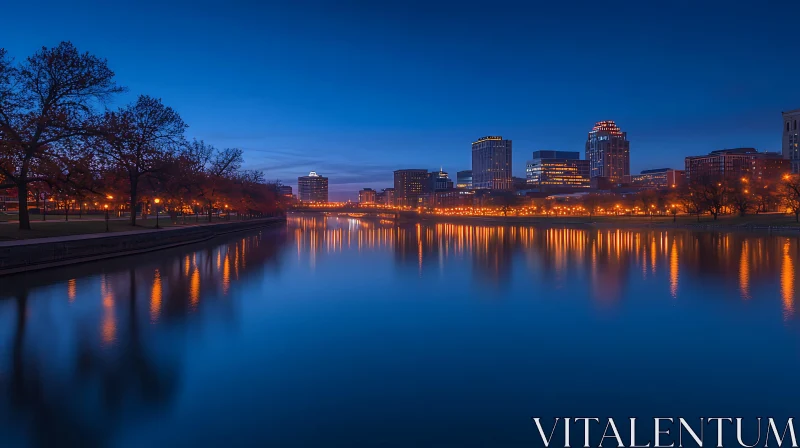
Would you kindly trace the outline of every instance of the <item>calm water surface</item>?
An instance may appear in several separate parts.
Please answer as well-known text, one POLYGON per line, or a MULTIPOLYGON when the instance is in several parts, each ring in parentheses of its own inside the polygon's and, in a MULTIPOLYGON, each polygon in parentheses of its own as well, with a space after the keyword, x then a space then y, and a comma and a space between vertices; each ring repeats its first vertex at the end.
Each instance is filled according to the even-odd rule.
POLYGON ((396 226, 381 221, 294 215, 284 228, 241 234, 202 245, 0 279, 0 446, 349 446, 541 446, 531 416, 795 416, 800 397, 800 328, 797 311, 800 248, 796 237, 661 230, 610 230, 428 224, 396 226))

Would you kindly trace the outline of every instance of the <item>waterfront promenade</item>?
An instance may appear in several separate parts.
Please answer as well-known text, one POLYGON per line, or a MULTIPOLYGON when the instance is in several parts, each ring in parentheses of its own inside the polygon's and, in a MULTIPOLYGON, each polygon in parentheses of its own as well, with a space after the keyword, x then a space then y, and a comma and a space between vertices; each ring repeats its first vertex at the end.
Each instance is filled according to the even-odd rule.
POLYGON ((205 241, 224 234, 257 228, 281 225, 286 221, 282 216, 238 221, 227 221, 211 223, 202 223, 158 229, 147 228, 116 232, 83 234, 8 241, 0 241, 0 276, 22 272, 49 268, 158 250, 205 241))

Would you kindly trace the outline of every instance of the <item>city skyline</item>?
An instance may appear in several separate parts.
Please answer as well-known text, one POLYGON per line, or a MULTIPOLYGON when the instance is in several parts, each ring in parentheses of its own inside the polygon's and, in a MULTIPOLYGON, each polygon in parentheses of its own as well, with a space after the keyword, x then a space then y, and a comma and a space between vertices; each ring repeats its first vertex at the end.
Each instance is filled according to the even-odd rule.
MULTIPOLYGON (((149 92, 173 107, 192 123, 191 134, 222 147, 243 148, 249 169, 264 169, 268 179, 280 179, 291 186, 299 175, 314 170, 331 178, 331 199, 356 198, 361 187, 382 188, 391 185, 391 172, 405 165, 445 169, 452 173, 471 168, 465 145, 481 135, 502 135, 514 141, 513 176, 523 176, 527 157, 536 150, 582 151, 587 130, 598 120, 615 120, 632 141, 631 173, 658 167, 680 168, 684 157, 726 148, 753 147, 761 151, 781 151, 780 114, 800 107, 800 92, 786 88, 800 63, 790 57, 794 33, 791 20, 800 5, 732 5, 723 2, 685 3, 655 14, 652 6, 625 1, 610 7, 584 3, 573 6, 500 5, 494 18, 505 23, 503 31, 487 38, 472 34, 468 25, 483 17, 479 2, 464 2, 455 13, 444 3, 415 3, 399 6, 354 1, 336 8, 321 1, 316 9, 292 4, 234 5, 223 15, 207 14, 210 6, 201 4, 188 13, 177 5, 144 4, 122 15, 120 5, 42 3, 42 7, 60 12, 43 18, 37 28, 11 23, 0 32, 10 55, 20 60, 39 48, 70 39, 81 49, 106 57, 129 93, 114 105, 123 104, 140 92, 149 92), (586 70, 587 62, 600 56, 614 59, 618 71, 586 70), (507 62, 499 69, 473 70, 473 64, 491 57, 507 62), (618 26, 607 28, 593 25, 614 19, 618 26), (134 32, 143 27, 154 31, 145 36, 134 32), (409 37, 407 26, 419 30, 409 37)), ((22 13, 20 4, 11 4, 8 14, 22 13)))

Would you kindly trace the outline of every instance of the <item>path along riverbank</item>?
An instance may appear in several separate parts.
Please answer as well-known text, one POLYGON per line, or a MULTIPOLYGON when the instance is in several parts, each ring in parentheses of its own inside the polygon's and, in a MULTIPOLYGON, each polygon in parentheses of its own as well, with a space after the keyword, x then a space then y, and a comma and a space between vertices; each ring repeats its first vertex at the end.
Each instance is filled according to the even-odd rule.
POLYGON ((285 217, 273 217, 230 222, 206 224, 160 229, 149 229, 121 232, 92 234, 0 242, 0 276, 22 272, 51 268, 72 264, 130 255, 204 241, 225 234, 258 228, 279 226, 285 224, 285 217))

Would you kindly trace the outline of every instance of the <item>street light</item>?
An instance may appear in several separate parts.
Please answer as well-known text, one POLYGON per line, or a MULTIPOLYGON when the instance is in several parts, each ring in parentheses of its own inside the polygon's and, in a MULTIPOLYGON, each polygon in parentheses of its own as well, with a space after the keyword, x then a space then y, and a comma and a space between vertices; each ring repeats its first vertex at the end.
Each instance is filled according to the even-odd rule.
POLYGON ((106 232, 110 231, 109 230, 109 219, 108 208, 108 204, 104 204, 105 214, 105 220, 106 232))
POLYGON ((159 226, 159 218, 158 213, 159 215, 158 204, 160 203, 160 199, 155 197, 154 202, 156 204, 156 208, 155 212, 156 216, 156 224, 155 228, 157 229, 161 228, 159 226))

